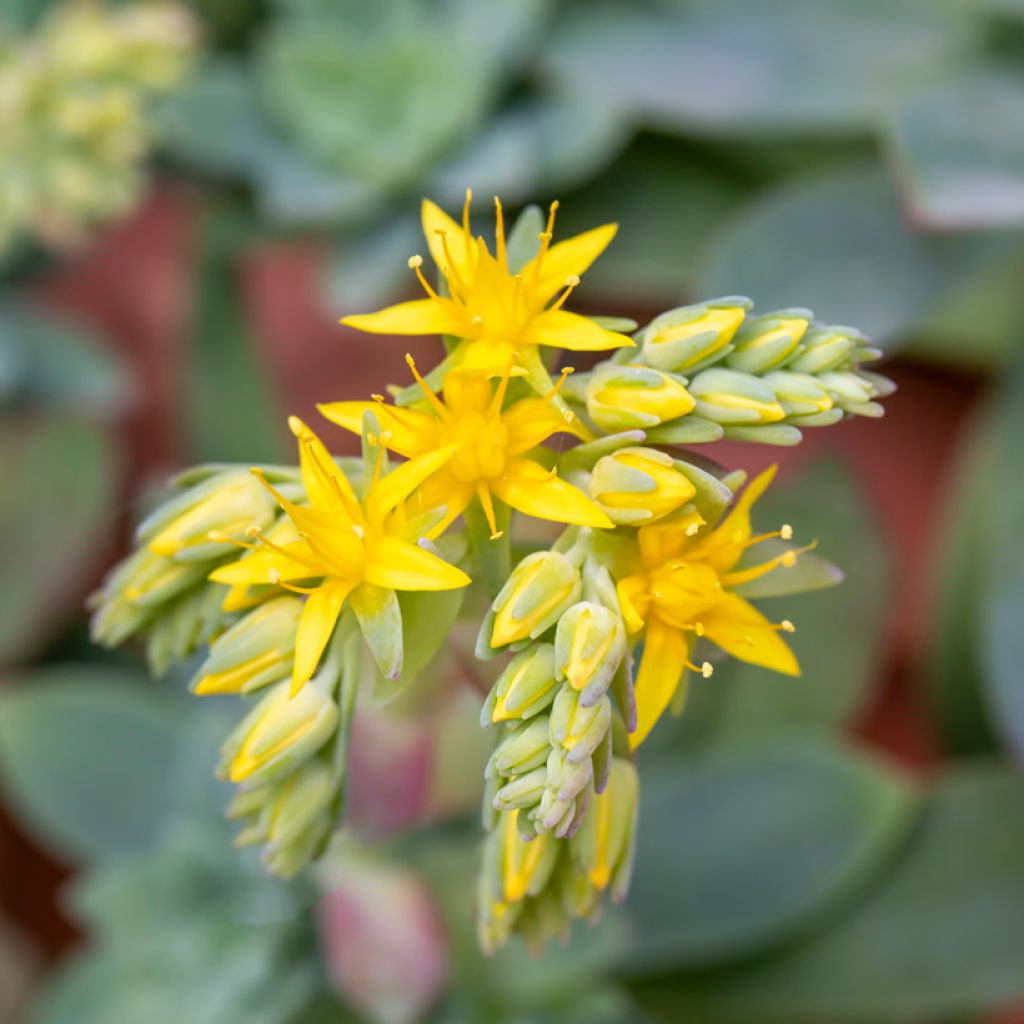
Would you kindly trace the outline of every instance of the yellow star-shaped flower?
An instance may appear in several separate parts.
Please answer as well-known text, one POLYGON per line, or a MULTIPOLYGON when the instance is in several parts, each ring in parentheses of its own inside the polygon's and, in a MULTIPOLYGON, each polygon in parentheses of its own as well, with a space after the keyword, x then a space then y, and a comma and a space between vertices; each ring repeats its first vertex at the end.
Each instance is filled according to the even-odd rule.
POLYGON ((453 364, 499 377, 512 364, 515 374, 527 376, 537 391, 544 392, 551 382, 537 346, 586 351, 601 351, 634 345, 630 337, 604 328, 591 319, 565 310, 563 305, 584 272, 610 243, 618 225, 605 224, 555 245, 551 245, 557 202, 551 205, 546 229, 540 236, 540 252, 517 273, 509 267, 501 204, 496 197, 495 254, 491 253, 483 237, 473 237, 468 220, 471 196, 468 192, 461 226, 428 199, 422 203, 422 225, 431 254, 444 279, 447 295, 437 294, 421 272, 422 258, 415 255, 410 261, 428 297, 395 305, 375 313, 343 317, 342 324, 373 333, 406 335, 443 334, 462 340, 453 354, 453 364))
POLYGON ((733 589, 741 584, 753 580, 782 565, 792 565, 799 552, 794 550, 746 569, 735 568, 745 549, 772 537, 791 538, 788 525, 776 533, 752 537, 750 510, 776 473, 773 466, 751 482, 731 510, 713 529, 704 532, 698 515, 657 522, 638 530, 640 572, 618 582, 618 593, 627 629, 633 636, 643 631, 643 652, 635 684, 638 721, 630 740, 634 748, 639 745, 675 696, 686 669, 712 674, 709 662, 697 667, 689 658, 697 638, 704 637, 738 659, 788 675, 799 675, 799 666, 793 652, 778 634, 794 630, 790 622, 773 623, 733 589))
POLYGON ((306 596, 298 626, 292 681, 293 694, 303 687, 315 670, 347 599, 352 596, 366 613, 390 599, 392 591, 424 591, 453 589, 467 585, 471 579, 462 571, 416 543, 420 525, 407 517, 404 503, 411 493, 449 459, 451 453, 443 448, 402 464, 386 475, 381 474, 382 458, 361 502, 317 435, 294 416, 289 423, 298 439, 301 473, 309 507, 292 503, 264 480, 298 531, 299 539, 281 545, 256 534, 256 552, 212 572, 210 579, 236 587, 272 583, 306 596))
POLYGON ((445 516, 428 534, 435 537, 476 499, 480 501, 493 535, 498 535, 493 503, 495 497, 527 515, 562 523, 611 528, 614 524, 588 496, 528 456, 531 451, 556 432, 582 433, 583 428, 574 417, 569 419, 552 404, 558 386, 553 386, 545 398, 526 398, 501 409, 509 381, 509 367, 495 388, 483 373, 455 370, 445 375, 442 399, 424 382, 410 357, 408 362, 429 404, 429 411, 370 402, 341 402, 319 406, 324 417, 355 433, 360 432, 365 412, 372 409, 382 427, 382 436, 390 449, 411 459, 440 458, 441 464, 416 493, 415 501, 420 509, 446 506, 445 516))

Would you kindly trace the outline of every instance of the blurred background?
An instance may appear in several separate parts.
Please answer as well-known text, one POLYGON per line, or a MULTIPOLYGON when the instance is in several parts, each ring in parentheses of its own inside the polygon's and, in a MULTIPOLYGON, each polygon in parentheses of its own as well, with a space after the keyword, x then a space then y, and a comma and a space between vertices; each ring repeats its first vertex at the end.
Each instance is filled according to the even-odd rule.
MULTIPOLYGON (((1024 190, 1024 3, 1015 0, 195 0, 191 3, 3 1, 0 32, 0 1020, 36 1024, 280 1024, 577 1021, 1007 1024, 1024 1020, 1024 190), (749 294, 761 311, 797 305, 874 337, 899 388, 881 421, 846 421, 789 450, 719 444, 708 452, 730 466, 783 465, 765 521, 788 521, 848 574, 842 588, 786 601, 805 675, 798 683, 734 663, 694 691, 685 717, 663 725, 642 752, 643 805, 634 890, 627 905, 537 958, 515 947, 486 962, 476 952, 470 917, 480 773, 490 739, 475 727, 482 681, 454 643, 429 704, 365 712, 356 727, 350 852, 306 881, 284 886, 232 849, 223 792, 210 780, 217 742, 238 712, 231 702, 186 700, 181 676, 153 682, 137 653, 106 654, 89 645, 84 599, 128 545, 132 526, 171 470, 198 461, 290 459, 284 415, 405 381, 405 341, 355 334, 336 319, 416 292, 405 259, 419 249, 418 199, 459 207, 466 187, 514 207, 561 198, 560 233, 618 219, 621 234, 575 295, 580 308, 647 319, 672 305, 730 294, 749 294)), ((435 343, 414 339, 411 350, 431 359, 435 343)))

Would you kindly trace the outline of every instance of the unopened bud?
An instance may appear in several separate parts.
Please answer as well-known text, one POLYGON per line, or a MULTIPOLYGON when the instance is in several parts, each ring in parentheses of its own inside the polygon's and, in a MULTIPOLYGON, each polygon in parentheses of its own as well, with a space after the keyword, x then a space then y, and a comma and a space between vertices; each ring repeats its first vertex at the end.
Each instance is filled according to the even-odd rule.
POLYGON ((496 792, 493 801, 494 809, 501 811, 531 807, 539 801, 547 783, 547 771, 545 767, 539 767, 513 779, 496 792))
POLYGON ((730 368, 753 374, 761 374, 773 367, 779 366, 795 352, 813 317, 811 311, 804 309, 790 309, 746 319, 734 339, 734 348, 724 361, 730 368))
POLYGON ((633 855, 638 803, 638 778, 635 766, 627 760, 614 758, 605 791, 592 797, 587 813, 569 844, 573 860, 598 890, 606 890, 611 884, 615 898, 622 899, 628 887, 633 855))
POLYGON ((559 687, 555 669, 555 650, 552 644, 533 645, 516 655, 508 664, 490 692, 481 714, 481 722, 484 727, 492 723, 515 719, 527 719, 541 711, 551 703, 559 687))
POLYGON ((695 495, 696 489, 687 477, 680 472, 671 456, 657 449, 642 447, 627 447, 600 459, 593 469, 589 483, 589 492, 596 502, 615 523, 622 525, 639 525, 661 518, 687 502, 695 495))
POLYGON ((588 601, 575 604, 559 619, 555 642, 555 655, 557 670, 581 696, 581 702, 586 706, 595 704, 607 690, 614 675, 626 654, 626 639, 623 626, 618 615, 603 605, 588 601))
POLYGON ((208 656, 194 677, 193 688, 196 694, 247 693, 291 674, 298 625, 304 602, 295 596, 282 596, 271 600, 249 612, 214 641, 208 656))
POLYGON ((286 680, 268 693, 234 730, 223 746, 221 771, 234 782, 249 780, 256 783, 281 777, 312 756, 323 747, 335 732, 340 717, 336 703, 315 685, 308 685, 294 696, 290 696, 290 685, 286 680))
POLYGON ((591 418, 601 429, 611 433, 638 428, 648 428, 683 417, 693 409, 694 401, 679 378, 668 373, 648 367, 609 365, 596 371, 586 389, 587 410, 591 418))
POLYGON ((699 366, 716 357, 720 357, 730 344, 752 304, 748 299, 741 297, 727 297, 709 302, 678 308, 661 314, 644 329, 642 341, 643 356, 652 366, 671 371, 682 372, 699 366))
POLYGON ((612 708, 610 700, 606 695, 588 707, 582 703, 580 693, 569 684, 560 690, 554 702, 550 718, 550 737, 551 745, 565 750, 569 764, 576 764, 590 757, 603 739, 611 723, 612 708))
POLYGON ((837 368, 845 363, 856 347, 865 341, 864 336, 853 328, 830 326, 813 327, 806 333, 802 341, 801 350, 788 364, 787 369, 796 372, 816 375, 837 368))
POLYGON ((526 843, 522 838, 516 823, 519 812, 511 811, 503 814, 498 833, 501 850, 500 863, 501 876, 500 887, 502 899, 510 903, 518 902, 528 896, 535 896, 544 888, 550 878, 560 852, 559 843, 552 836, 540 835, 526 843))
POLYGON ((715 367, 700 372, 690 384, 690 390, 697 402, 697 414, 703 417, 725 425, 747 425, 772 423, 784 419, 785 413, 771 388, 758 378, 747 373, 715 367))
POLYGON ((549 736, 550 728, 547 715, 535 717, 517 728, 506 736, 494 751, 488 769, 502 776, 509 777, 523 774, 546 763, 550 750, 549 736))
POLYGON ((801 416, 814 415, 829 411, 833 406, 832 398, 816 378, 811 375, 786 371, 772 371, 761 378, 772 390, 788 416, 801 416))
POLYGON ((581 588, 581 577, 576 565, 563 554, 553 551, 543 551, 530 554, 518 564, 493 602, 494 619, 490 641, 491 647, 496 648, 525 639, 538 637, 555 623, 563 611, 578 599, 581 588))

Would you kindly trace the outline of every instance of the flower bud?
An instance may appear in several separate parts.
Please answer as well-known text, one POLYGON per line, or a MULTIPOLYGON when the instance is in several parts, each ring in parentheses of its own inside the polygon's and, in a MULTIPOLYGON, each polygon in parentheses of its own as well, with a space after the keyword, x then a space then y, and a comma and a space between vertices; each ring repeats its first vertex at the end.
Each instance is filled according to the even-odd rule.
POLYGON ((514 657, 506 667, 492 689, 482 710, 481 723, 484 728, 492 723, 515 719, 528 719, 545 708, 552 702, 559 686, 555 670, 555 649, 550 643, 531 646, 514 657))
POLYGON ((298 625, 304 602, 295 596, 282 596, 273 599, 251 611, 222 634, 211 646, 209 654, 193 679, 194 693, 201 694, 247 693, 291 674, 298 625))
POLYGON ((691 481, 677 469, 671 456, 657 449, 642 447, 628 447, 620 450, 599 460, 593 469, 588 486, 591 497, 614 522, 621 525, 637 525, 661 518, 690 500, 697 492, 691 481))
POLYGON ((501 853, 501 897, 506 902, 513 903, 537 894, 544 888, 551 876, 560 852, 559 843, 552 836, 540 835, 528 842, 524 841, 517 826, 518 811, 514 810, 503 814, 498 830, 501 853))
POLYGON ((784 371, 772 371, 761 378, 772 390, 788 416, 802 416, 815 415, 832 410, 833 401, 828 393, 815 377, 807 374, 784 371))
POLYGON ((678 308, 661 314, 644 329, 642 341, 644 359, 653 366, 661 369, 679 372, 695 368, 722 354, 726 350, 743 321, 752 304, 747 298, 733 296, 699 304, 678 308))
POLYGON ((575 764, 589 758, 605 736, 611 723, 611 701, 606 695, 590 706, 582 704, 581 695, 571 685, 562 687, 555 699, 550 718, 550 741, 552 746, 566 751, 568 763, 575 764))
POLYGON ((747 319, 734 338, 734 349, 725 359, 725 363, 732 369, 754 374, 760 374, 773 367, 779 366, 793 354, 807 330, 814 313, 805 309, 791 309, 747 319))
POLYGON ((537 638, 555 623, 563 611, 578 599, 581 588, 580 574, 575 564, 563 554, 553 551, 531 553, 518 564, 493 602, 492 608, 495 613, 490 643, 495 648, 529 638, 537 638))
POLYGON ((495 750, 488 765, 488 771, 507 777, 521 775, 546 763, 550 750, 549 736, 550 728, 548 716, 542 715, 535 717, 509 733, 501 742, 495 750))
POLYGON ((811 328, 803 338, 801 350, 790 362, 787 368, 791 371, 816 375, 838 367, 845 363, 855 348, 865 340, 863 335, 854 329, 845 327, 825 326, 811 328))
POLYGON ((881 407, 872 401, 874 397, 874 390, 870 382, 854 372, 829 371, 818 376, 818 380, 828 391, 837 406, 852 413, 866 415, 882 415, 881 407))
POLYGON ((263 530, 277 518, 277 505, 272 495, 252 473, 241 469, 231 469, 214 475, 164 503, 142 522, 137 531, 137 540, 155 553, 183 560, 207 560, 235 551, 232 541, 244 540, 248 529, 263 530))
POLYGON ((747 425, 772 423, 784 419, 785 413, 771 388, 760 379, 747 373, 715 367, 700 372, 690 384, 690 390, 697 402, 697 414, 703 417, 725 425, 747 425))
POLYGON ((540 800, 547 782, 547 770, 543 767, 538 767, 523 775, 513 779, 496 792, 492 803, 496 810, 503 811, 520 808, 530 808, 540 800))
POLYGON ((659 370, 641 366, 623 366, 611 364, 599 369, 594 374, 586 389, 587 410, 592 420, 603 430, 613 433, 639 428, 647 428, 685 416, 694 408, 694 401, 679 378, 659 370))
POLYGON ((586 816, 570 842, 571 857, 597 890, 606 890, 611 883, 616 900, 623 898, 628 887, 633 857, 638 801, 638 778, 635 766, 627 760, 615 757, 607 785, 602 793, 595 795, 591 800, 586 816))
POLYGON ((325 745, 335 732, 340 717, 336 703, 315 685, 308 685, 291 698, 289 682, 285 681, 266 695, 229 736, 222 749, 221 772, 235 782, 247 780, 257 783, 281 777, 308 759, 325 745))
POLYGON ((607 690, 614 675, 626 654, 626 639, 624 629, 618 615, 602 604, 586 601, 572 606, 559 620, 555 642, 555 661, 558 672, 568 680, 573 689, 580 693, 580 701, 585 706, 594 705, 607 690))

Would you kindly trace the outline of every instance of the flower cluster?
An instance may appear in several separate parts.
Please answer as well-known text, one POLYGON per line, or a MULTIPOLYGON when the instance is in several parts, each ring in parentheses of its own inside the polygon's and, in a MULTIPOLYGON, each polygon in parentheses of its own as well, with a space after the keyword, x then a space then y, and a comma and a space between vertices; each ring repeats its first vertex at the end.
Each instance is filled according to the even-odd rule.
POLYGON ((730 298, 670 311, 645 327, 581 316, 563 308, 583 273, 615 235, 610 224, 554 245, 555 206, 531 247, 517 230, 506 236, 500 202, 493 248, 471 231, 469 197, 460 224, 426 201, 422 223, 441 283, 432 286, 417 255, 409 262, 427 296, 343 322, 385 334, 445 334, 448 355, 423 375, 409 358, 411 381, 392 395, 321 405, 325 418, 362 438, 363 459, 334 459, 310 427, 293 417, 298 467, 201 467, 177 478, 177 493, 139 526, 136 550, 110 575, 96 600, 94 636, 108 645, 142 635, 157 671, 207 645, 192 684, 196 694, 263 694, 224 744, 221 774, 240 786, 230 814, 246 822, 239 841, 263 844, 269 868, 290 875, 320 854, 342 818, 348 730, 359 691, 369 675, 384 698, 399 693, 446 640, 445 631, 414 611, 408 593, 480 588, 487 596, 476 655, 506 661, 480 712, 498 737, 483 780, 486 836, 478 888, 479 939, 491 951, 515 933, 537 944, 598 913, 606 893, 621 899, 628 890, 639 795, 634 753, 668 709, 682 710, 691 677, 710 678, 715 661, 730 656, 793 677, 800 667, 785 638, 796 626, 767 617, 749 599, 813 586, 812 574, 786 574, 812 545, 796 546, 791 525, 755 534, 750 513, 774 475, 715 470, 676 447, 727 438, 795 444, 802 428, 827 425, 849 414, 875 416, 892 384, 859 365, 879 354, 854 330, 817 324, 806 309, 751 316, 747 300, 730 298), (614 353, 587 373, 555 372, 558 349, 614 353), (545 546, 517 531, 512 512, 561 525, 557 539, 545 546))
POLYGON ((151 141, 145 107, 147 99, 170 89, 183 77, 196 43, 195 25, 184 7, 162 2, 109 11, 98 3, 60 4, 31 38, 0 37, 0 132, 4 140, 4 157, 0 170, 0 252, 25 231, 56 246, 71 243, 93 222, 108 219, 128 209, 141 189, 141 162, 151 141))

